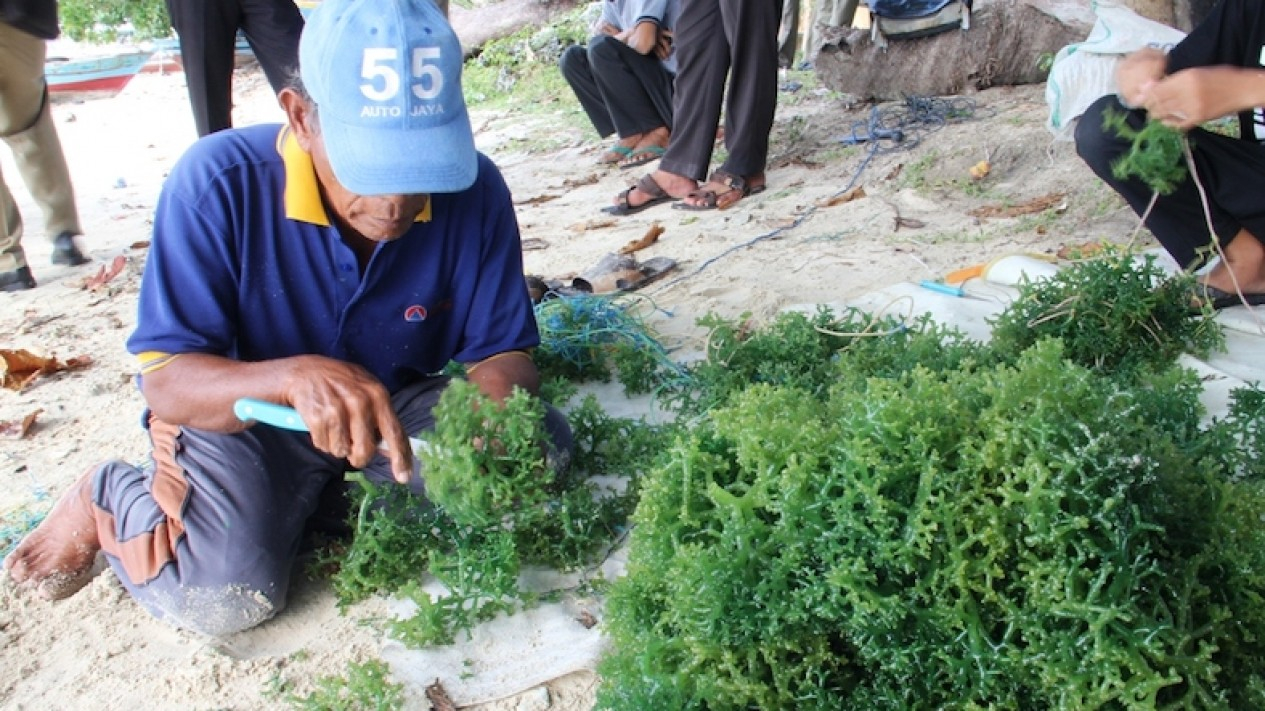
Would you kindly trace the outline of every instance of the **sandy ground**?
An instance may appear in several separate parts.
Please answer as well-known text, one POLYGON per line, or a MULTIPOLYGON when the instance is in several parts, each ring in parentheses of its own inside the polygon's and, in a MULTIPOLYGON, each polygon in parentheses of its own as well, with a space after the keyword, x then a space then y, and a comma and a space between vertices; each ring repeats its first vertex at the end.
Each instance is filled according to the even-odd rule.
MULTIPOLYGON (((1068 143, 1055 143, 1043 126, 1046 110, 1041 86, 997 88, 969 96, 975 117, 934 131, 921 131, 896 150, 870 154, 870 143, 846 147, 837 140, 870 110, 812 86, 781 94, 766 191, 724 212, 683 212, 665 204, 631 217, 608 219, 598 209, 643 171, 595 167, 602 145, 594 134, 543 114, 473 112, 479 146, 501 165, 519 208, 528 272, 566 280, 659 225, 663 234, 637 258, 669 257, 679 265, 661 280, 640 289, 651 322, 674 352, 685 355, 703 342, 695 320, 709 312, 766 319, 790 304, 845 301, 892 283, 942 277, 948 271, 1013 253, 1053 253, 1062 245, 1129 238, 1137 220, 1083 166, 1068 143), (973 181, 967 170, 987 159, 989 176, 973 181), (1050 206, 1036 213, 1006 217, 1033 201, 1050 206), (848 203, 833 200, 856 185, 865 195, 848 203)), ((112 99, 58 100, 53 110, 73 173, 85 230, 82 245, 94 262, 77 268, 51 267, 40 221, 6 151, 0 150, 0 168, 18 199, 28 226, 27 249, 40 288, 0 297, 0 348, 23 348, 62 359, 90 356, 91 366, 39 379, 20 392, 0 391, 0 423, 40 413, 27 437, 0 439, 0 513, 9 521, 23 512, 42 512, 82 471, 105 458, 144 461, 148 453, 138 417, 142 407, 124 342, 135 322, 135 301, 152 211, 165 173, 195 136, 181 74, 142 75, 112 99), (127 262, 121 273, 99 289, 84 289, 85 280, 121 256, 127 262)), ((348 662, 375 657, 381 636, 363 621, 381 611, 381 600, 338 613, 330 590, 318 583, 299 583, 288 611, 258 629, 221 641, 169 629, 144 613, 106 570, 78 595, 60 603, 39 602, 0 584, 0 706, 7 708, 196 709, 284 708, 271 690, 283 682, 302 693, 320 676, 345 674, 348 662)), ((587 709, 592 705, 596 676, 581 671, 515 697, 477 707, 491 711, 532 708, 587 709)), ((261 73, 247 66, 238 74, 237 124, 282 119, 261 73)), ((575 115, 577 103, 560 97, 551 110, 575 115)), ((428 708, 426 700, 414 692, 409 708, 428 708)))

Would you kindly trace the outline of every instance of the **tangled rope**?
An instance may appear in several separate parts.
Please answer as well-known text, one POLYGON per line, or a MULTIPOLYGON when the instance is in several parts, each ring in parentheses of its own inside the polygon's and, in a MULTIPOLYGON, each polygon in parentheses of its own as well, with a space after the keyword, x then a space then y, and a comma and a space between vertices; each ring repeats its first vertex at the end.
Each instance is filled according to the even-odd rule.
POLYGON ((541 342, 537 350, 537 359, 545 362, 556 359, 566 364, 573 372, 587 374, 606 372, 606 360, 612 350, 626 349, 646 355, 668 377, 687 378, 685 369, 673 360, 634 307, 636 303, 624 297, 587 294, 566 294, 544 299, 534 307, 541 342))

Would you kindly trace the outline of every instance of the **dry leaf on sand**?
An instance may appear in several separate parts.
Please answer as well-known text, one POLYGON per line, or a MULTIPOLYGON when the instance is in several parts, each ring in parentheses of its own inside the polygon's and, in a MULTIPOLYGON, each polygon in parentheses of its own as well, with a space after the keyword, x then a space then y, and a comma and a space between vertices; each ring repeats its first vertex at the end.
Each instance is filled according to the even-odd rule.
POLYGON ((21 391, 32 381, 41 375, 83 368, 91 364, 92 360, 89 356, 79 356, 63 363, 52 357, 40 356, 23 349, 16 350, 0 349, 0 386, 15 391, 21 391))
POLYGON ((629 242, 619 250, 619 254, 630 254, 650 246, 654 244, 666 230, 656 221, 640 239, 629 242))
POLYGON ((842 193, 823 200, 818 203, 818 207, 831 207, 850 202, 866 196, 863 186, 856 186, 842 193))
POLYGON ((86 279, 83 284, 82 288, 91 291, 96 291, 119 275, 127 264, 127 257, 120 255, 114 258, 109 266, 102 266, 96 274, 86 279))
POLYGON ((979 218, 998 217, 1013 217, 1042 212, 1058 205, 1065 197, 1065 193, 1051 193, 1013 206, 985 206, 969 211, 968 215, 979 218))
POLYGON ((6 421, 0 421, 0 436, 13 439, 19 439, 27 436, 38 417, 44 411, 41 409, 37 409, 18 420, 6 421))

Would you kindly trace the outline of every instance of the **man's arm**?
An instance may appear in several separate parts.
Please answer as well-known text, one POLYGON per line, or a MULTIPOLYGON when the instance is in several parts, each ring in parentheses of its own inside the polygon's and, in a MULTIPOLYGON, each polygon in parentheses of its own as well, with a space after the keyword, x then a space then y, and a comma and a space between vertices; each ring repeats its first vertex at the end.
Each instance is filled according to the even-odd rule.
POLYGON ((1141 103, 1150 116, 1174 128, 1185 131, 1196 127, 1206 122, 1256 107, 1265 106, 1265 69, 1233 67, 1225 65, 1184 69, 1168 76, 1148 87, 1141 103))
POLYGON ((621 38, 629 47, 641 54, 646 55, 656 50, 659 40, 659 24, 652 20, 642 19, 632 29, 623 34, 621 38))
POLYGON ((396 480, 407 483, 413 464, 407 436, 395 414, 386 387, 361 367, 325 357, 308 355, 257 362, 241 362, 209 354, 184 354, 170 359, 163 366, 142 375, 142 391, 153 414, 166 422, 219 432, 239 432, 247 427, 234 416, 233 407, 238 398, 251 397, 295 408, 311 432, 314 446, 336 457, 348 459, 352 466, 364 467, 377 455, 379 439, 385 441, 396 480))
POLYGON ((1140 107, 1145 103, 1147 93, 1154 84, 1163 78, 1166 72, 1167 55, 1159 49, 1147 47, 1129 54, 1121 61, 1116 70, 1116 78, 1119 96, 1125 105, 1131 107, 1140 107))
POLYGON ((518 387, 533 395, 538 395, 540 382, 539 374, 529 354, 524 351, 507 351, 466 366, 468 380, 477 386, 483 394, 497 401, 504 401, 512 394, 514 387, 518 387))

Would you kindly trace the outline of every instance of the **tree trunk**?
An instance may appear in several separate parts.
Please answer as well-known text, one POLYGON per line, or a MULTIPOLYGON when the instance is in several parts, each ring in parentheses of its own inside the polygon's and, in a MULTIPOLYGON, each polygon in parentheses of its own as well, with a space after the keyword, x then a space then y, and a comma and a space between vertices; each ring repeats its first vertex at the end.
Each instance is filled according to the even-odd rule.
POLYGON ((450 22, 460 39, 464 55, 469 57, 478 53, 487 42, 508 36, 527 26, 543 27, 559 15, 568 12, 576 6, 578 0, 503 0, 491 4, 467 9, 455 3, 449 5, 450 22))

